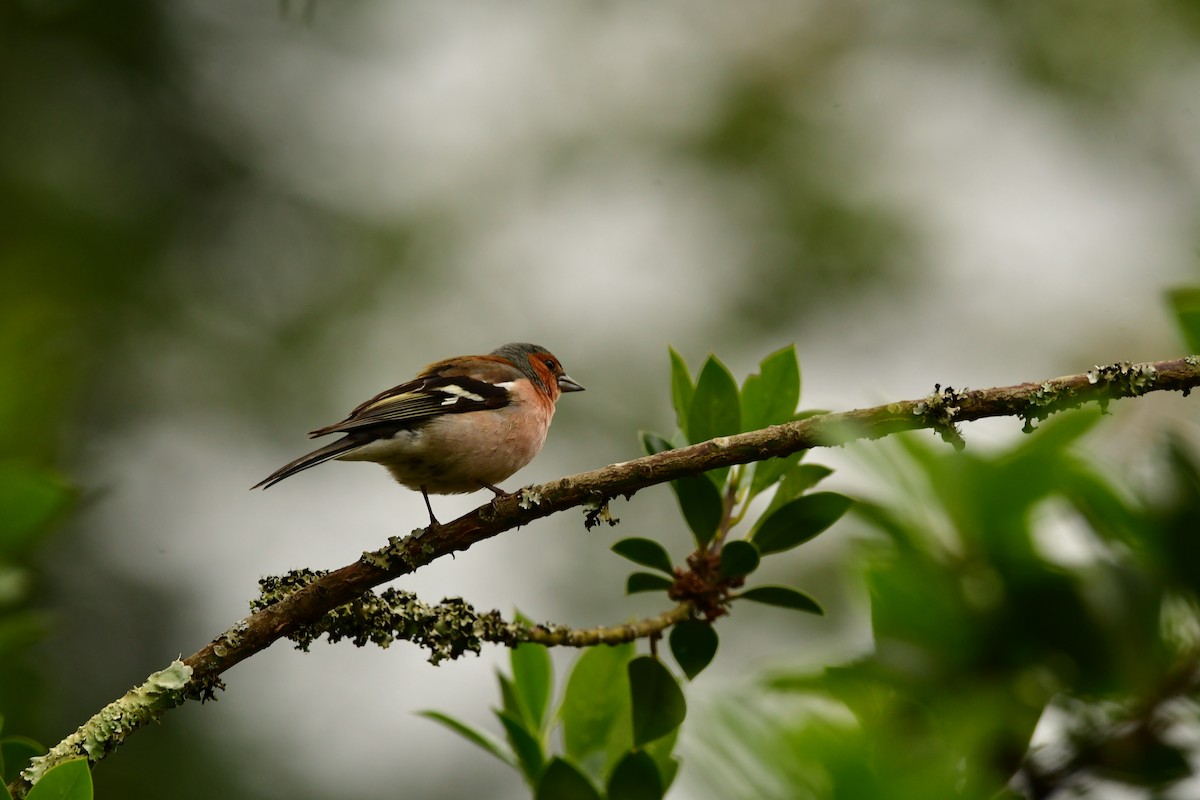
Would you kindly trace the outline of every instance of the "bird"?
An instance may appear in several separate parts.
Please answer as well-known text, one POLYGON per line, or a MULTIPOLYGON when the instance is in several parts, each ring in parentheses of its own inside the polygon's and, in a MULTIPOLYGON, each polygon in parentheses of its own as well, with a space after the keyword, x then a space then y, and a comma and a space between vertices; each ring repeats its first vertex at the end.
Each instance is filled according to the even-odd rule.
POLYGON ((331 460, 375 462, 385 467, 399 484, 422 493, 433 526, 439 526, 428 495, 433 494, 457 494, 489 489, 499 497, 507 493, 496 486, 530 462, 542 448, 558 400, 563 393, 583 391, 584 387, 566 374, 558 358, 542 346, 521 342, 506 344, 485 355, 458 356, 429 364, 413 379, 381 392, 358 406, 342 421, 310 432, 311 439, 341 432, 343 437, 288 463, 251 488, 265 489, 297 473, 331 460))

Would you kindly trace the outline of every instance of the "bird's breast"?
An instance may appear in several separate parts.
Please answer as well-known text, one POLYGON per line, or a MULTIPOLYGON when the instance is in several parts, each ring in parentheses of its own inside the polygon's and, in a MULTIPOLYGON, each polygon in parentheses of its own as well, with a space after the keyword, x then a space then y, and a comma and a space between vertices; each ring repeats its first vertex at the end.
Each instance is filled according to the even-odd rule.
POLYGON ((363 460, 379 463, 387 468, 399 483, 413 489, 424 487, 429 493, 446 494, 473 492, 488 484, 498 484, 529 463, 543 446, 551 419, 526 412, 515 406, 495 411, 448 414, 436 418, 414 430, 401 430, 391 437, 376 439, 343 456, 341 460, 363 460))

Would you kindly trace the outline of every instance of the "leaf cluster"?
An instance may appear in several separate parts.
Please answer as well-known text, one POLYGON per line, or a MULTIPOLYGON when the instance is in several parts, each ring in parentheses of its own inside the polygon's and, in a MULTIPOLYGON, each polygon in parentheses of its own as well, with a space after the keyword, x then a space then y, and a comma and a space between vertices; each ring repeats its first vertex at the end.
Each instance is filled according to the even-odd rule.
MULTIPOLYGON (((627 577, 626 593, 665 591, 671 599, 690 603, 701 618, 674 627, 668 642, 678 663, 689 678, 695 677, 715 656, 719 640, 710 623, 727 612, 731 602, 746 600, 817 614, 824 613, 820 604, 806 592, 787 586, 742 587, 766 557, 793 550, 832 526, 853 505, 850 499, 834 492, 811 492, 814 486, 833 472, 829 468, 802 462, 803 452, 752 464, 719 469, 673 481, 671 486, 696 548, 678 568, 663 545, 647 538, 625 538, 612 546, 614 552, 653 572, 636 571, 627 577), (763 514, 741 534, 735 532, 757 497, 770 490, 775 491, 763 514)), ((686 361, 675 349, 670 350, 671 392, 678 427, 671 438, 643 432, 642 443, 648 454, 805 418, 820 412, 797 412, 801 390, 800 370, 793 345, 768 355, 740 386, 717 356, 709 355, 694 381, 686 361)))
POLYGON ((437 721, 519 772, 539 800, 659 799, 663 797, 678 771, 679 761, 672 755, 678 731, 686 712, 686 701, 676 680, 661 662, 650 656, 636 657, 633 643, 589 649, 574 662, 559 702, 554 706, 554 668, 546 646, 525 642, 511 651, 510 674, 497 673, 501 705, 493 711, 504 732, 503 741, 469 724, 437 711, 422 712, 427 718, 437 721))

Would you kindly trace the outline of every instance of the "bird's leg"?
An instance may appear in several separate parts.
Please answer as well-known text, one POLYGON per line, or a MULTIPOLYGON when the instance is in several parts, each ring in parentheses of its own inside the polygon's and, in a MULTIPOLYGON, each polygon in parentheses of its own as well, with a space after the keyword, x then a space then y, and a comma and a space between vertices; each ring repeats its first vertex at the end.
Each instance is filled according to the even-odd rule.
POLYGON ((426 488, 423 485, 420 490, 424 499, 430 518, 430 527, 439 527, 440 525, 434 514, 426 488))
POLYGON ((505 490, 497 486, 492 486, 491 483, 484 483, 484 488, 492 489, 492 492, 496 493, 496 497, 492 498, 492 506, 494 510, 500 498, 504 498, 508 497, 509 493, 504 491, 505 490))

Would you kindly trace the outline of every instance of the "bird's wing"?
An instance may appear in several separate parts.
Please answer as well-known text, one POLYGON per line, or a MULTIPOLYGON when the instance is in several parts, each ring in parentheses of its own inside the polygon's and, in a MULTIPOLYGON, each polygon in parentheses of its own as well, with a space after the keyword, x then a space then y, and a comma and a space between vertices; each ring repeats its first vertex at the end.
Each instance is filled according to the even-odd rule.
POLYGON ((348 432, 376 427, 395 429, 415 427, 431 419, 445 414, 498 409, 510 404, 510 384, 489 382, 466 376, 431 375, 405 383, 382 392, 359 406, 344 421, 310 432, 310 438, 337 432, 348 432))

